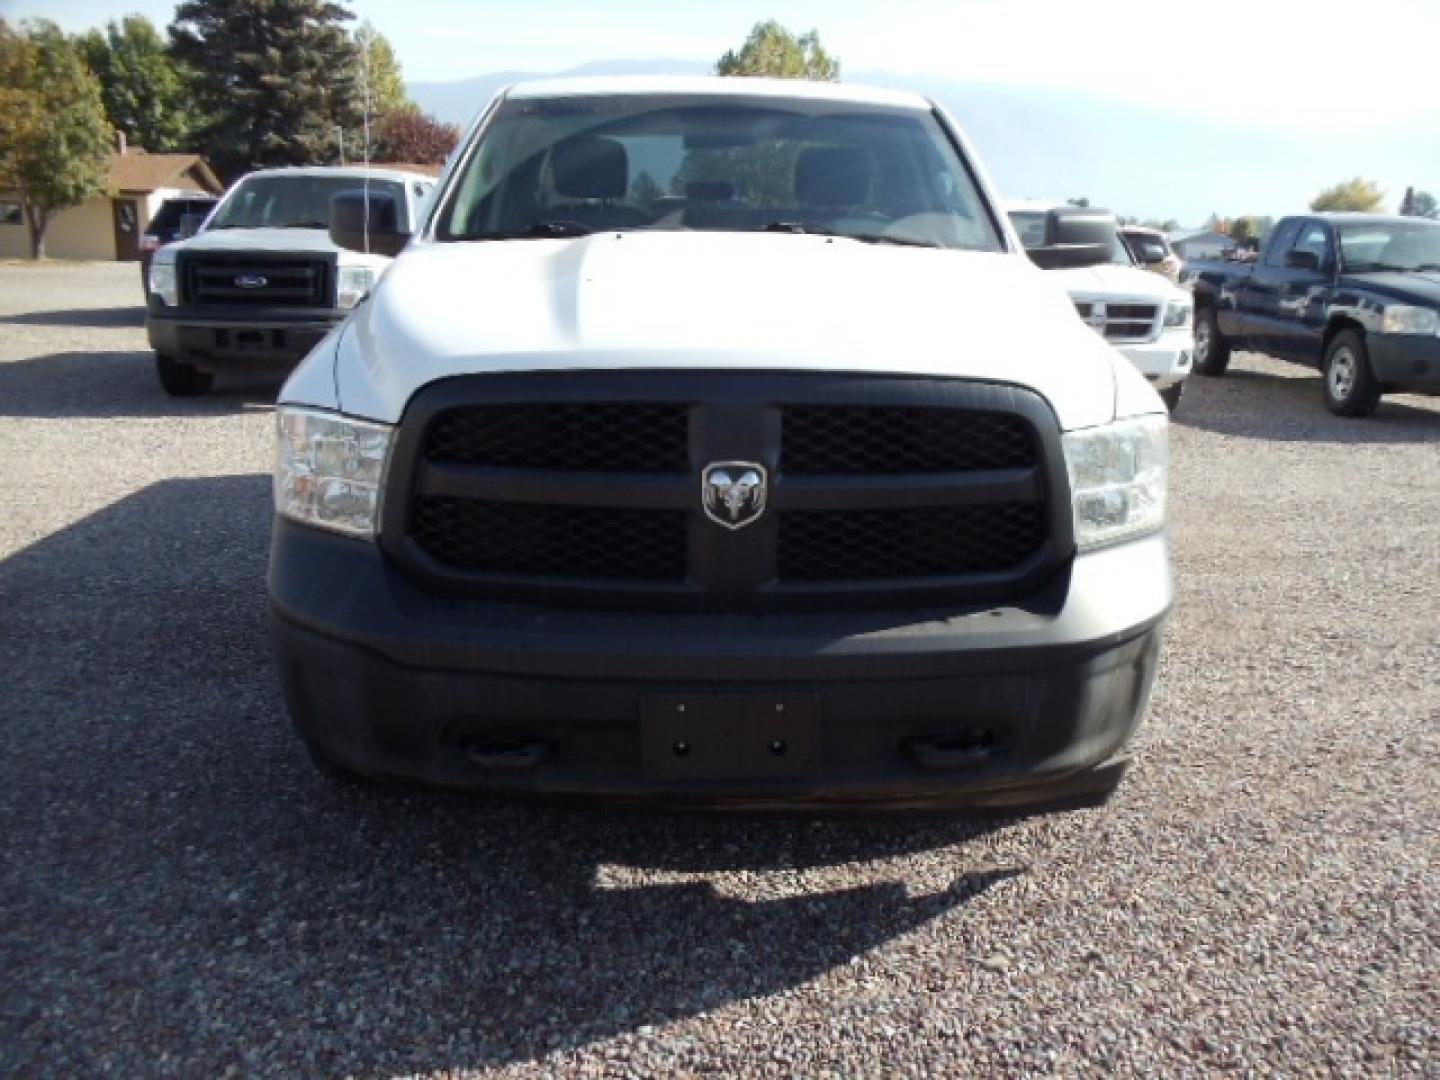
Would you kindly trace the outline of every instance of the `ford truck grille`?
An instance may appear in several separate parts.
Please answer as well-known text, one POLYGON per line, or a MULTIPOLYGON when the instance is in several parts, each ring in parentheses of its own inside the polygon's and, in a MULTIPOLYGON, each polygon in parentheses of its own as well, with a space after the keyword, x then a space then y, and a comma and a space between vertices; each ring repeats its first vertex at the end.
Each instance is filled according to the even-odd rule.
POLYGON ((182 300, 192 304, 261 305, 276 307, 334 307, 329 261, 322 259, 279 258, 262 256, 235 256, 198 254, 181 257, 182 300))
POLYGON ((1037 395, 1013 388, 951 380, 728 372, 588 372, 464 377, 433 384, 415 396, 402 423, 387 483, 380 543, 421 585, 445 595, 574 607, 712 611, 833 610, 1013 599, 1034 591, 1073 552, 1067 486, 1054 415, 1037 395), (724 460, 764 466, 768 486, 766 508, 752 526, 728 530, 706 517, 701 504, 701 471, 724 460))
POLYGON ((1121 342, 1145 341, 1154 338, 1159 332, 1160 307, 1154 304, 1077 301, 1075 306, 1082 319, 1099 331, 1109 340, 1121 342))

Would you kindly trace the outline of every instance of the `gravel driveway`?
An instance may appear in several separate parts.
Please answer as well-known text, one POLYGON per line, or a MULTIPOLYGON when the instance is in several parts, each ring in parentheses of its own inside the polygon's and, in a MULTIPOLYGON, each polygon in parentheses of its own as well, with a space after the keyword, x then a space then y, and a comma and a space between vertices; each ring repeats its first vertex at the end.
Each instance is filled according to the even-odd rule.
POLYGON ((332 786, 313 773, 286 720, 268 654, 264 603, 272 383, 231 383, 196 403, 162 396, 145 350, 135 266, 0 266, 0 823, 0 1075, 432 1074, 937 1076, 973 1072, 1440 1073, 1440 399, 1389 398, 1370 422, 1330 418, 1313 373, 1242 355, 1227 379, 1192 382, 1173 433, 1173 525, 1180 601, 1133 773, 1108 807, 1022 820, 806 820, 603 812, 332 786))

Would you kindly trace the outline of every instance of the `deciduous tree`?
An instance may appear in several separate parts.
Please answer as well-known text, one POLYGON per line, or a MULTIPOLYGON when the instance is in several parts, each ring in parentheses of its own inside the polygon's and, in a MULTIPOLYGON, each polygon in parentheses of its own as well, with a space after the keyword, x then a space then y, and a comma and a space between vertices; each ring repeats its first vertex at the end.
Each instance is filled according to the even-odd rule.
POLYGON ((757 76, 832 81, 839 79, 841 62, 824 51, 816 29, 797 37, 774 19, 755 24, 740 50, 729 50, 717 61, 715 73, 722 76, 757 76))
POLYGON ((19 191, 29 233, 32 258, 43 259, 46 234, 55 214, 104 191, 113 136, 101 101, 100 86, 75 47, 52 21, 30 21, 18 32, 0 19, 0 185, 19 191))
POLYGON ((361 65, 362 78, 368 87, 368 96, 362 91, 362 97, 367 96, 372 115, 376 116, 414 107, 406 93, 400 64, 388 39, 367 20, 355 30, 354 39, 361 65))
POLYGON ((102 103, 111 124, 125 133, 129 142, 152 151, 188 150, 191 131, 201 125, 192 103, 192 97, 164 38, 146 17, 131 14, 118 23, 112 20, 104 31, 90 30, 75 41, 88 65, 100 82, 102 103))
POLYGON ((1356 176, 1351 180, 1339 183, 1320 192, 1310 203, 1310 209, 1317 212, 1336 211, 1376 212, 1382 208, 1385 194, 1372 182, 1356 176))
POLYGON ((358 129, 360 122, 357 85, 357 49, 344 25, 354 16, 341 5, 325 0, 186 0, 178 6, 170 30, 174 54, 194 69, 201 103, 213 119, 206 126, 203 138, 212 162, 227 177, 263 166, 319 163, 333 159, 340 131, 358 129))
POLYGON ((412 106, 389 112, 377 120, 372 131, 372 160, 401 163, 442 164, 458 142, 460 135, 458 127, 421 113, 418 108, 412 106))

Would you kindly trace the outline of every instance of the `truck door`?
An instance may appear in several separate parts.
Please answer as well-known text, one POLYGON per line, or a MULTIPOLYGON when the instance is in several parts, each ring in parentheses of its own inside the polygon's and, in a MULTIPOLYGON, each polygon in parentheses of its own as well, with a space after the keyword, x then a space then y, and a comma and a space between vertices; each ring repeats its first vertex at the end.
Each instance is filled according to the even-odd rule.
POLYGON ((1327 304, 1337 265, 1333 229, 1322 220, 1308 219, 1303 222, 1292 244, 1282 257, 1282 271, 1278 281, 1276 300, 1277 316, 1276 352, 1284 358, 1314 364, 1320 363, 1327 304))
POLYGON ((1279 223, 1254 266, 1249 277, 1237 286, 1237 317, 1242 333, 1251 347, 1269 353, 1276 352, 1281 323, 1278 304, 1279 292, 1285 271, 1283 260, 1301 227, 1302 219, 1286 219, 1279 223))

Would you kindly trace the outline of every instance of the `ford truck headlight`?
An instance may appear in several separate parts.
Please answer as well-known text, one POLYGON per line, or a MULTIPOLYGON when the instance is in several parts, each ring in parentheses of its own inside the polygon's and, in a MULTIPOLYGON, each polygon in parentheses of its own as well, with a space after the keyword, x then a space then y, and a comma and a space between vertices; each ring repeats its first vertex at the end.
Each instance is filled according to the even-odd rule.
POLYGON ((1167 302, 1164 319, 1164 328, 1181 328, 1191 326, 1193 306, 1189 300, 1167 302))
POLYGON ((342 265, 337 268, 337 306, 342 309, 353 308, 370 290, 374 282, 374 271, 372 267, 363 265, 342 265))
POLYGON ((1392 305, 1386 307, 1381 316, 1380 329, 1381 333, 1427 335, 1440 331, 1440 312, 1429 308, 1405 305, 1392 305))
POLYGON ((1129 540, 1159 530, 1164 524, 1167 482, 1167 421, 1163 415, 1146 415, 1063 435, 1063 443, 1071 489, 1076 543, 1082 552, 1129 540))
POLYGON ((369 539, 376 534, 383 475, 393 437, 393 427, 316 410, 281 406, 277 411, 278 439, 274 486, 276 512, 292 521, 369 539))
POLYGON ((176 269, 173 252, 168 255, 161 249, 150 262, 148 287, 150 292, 158 297, 167 306, 178 306, 178 293, 176 269))

